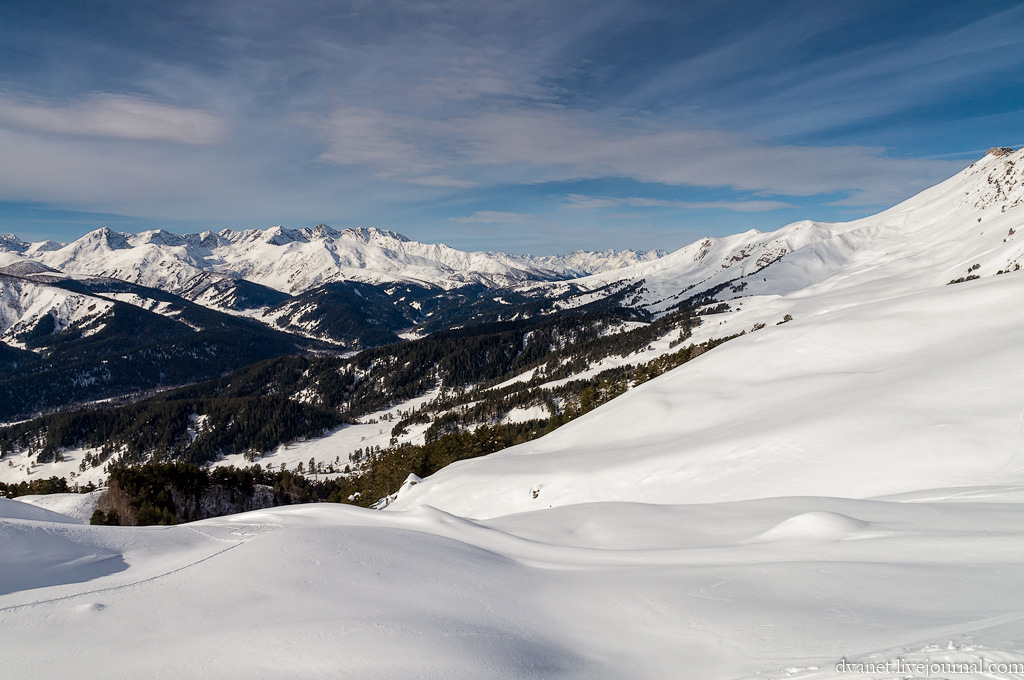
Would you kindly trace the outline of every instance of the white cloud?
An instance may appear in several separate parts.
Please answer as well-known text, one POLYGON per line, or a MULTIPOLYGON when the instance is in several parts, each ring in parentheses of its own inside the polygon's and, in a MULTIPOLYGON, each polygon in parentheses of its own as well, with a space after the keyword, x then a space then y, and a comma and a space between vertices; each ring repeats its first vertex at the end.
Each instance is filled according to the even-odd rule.
POLYGON ((328 117, 306 117, 299 120, 312 129, 327 143, 327 148, 317 160, 342 165, 364 166, 372 170, 377 177, 399 180, 424 186, 464 188, 474 185, 472 181, 449 176, 442 171, 449 163, 448 159, 427 153, 423 148, 422 133, 437 125, 432 122, 359 107, 347 107, 336 110, 328 117), (420 145, 409 139, 420 138, 420 145))
POLYGON ((142 145, 111 145, 103 140, 51 136, 44 138, 31 134, 0 129, 0 156, 6 160, 0 164, 0 192, 6 200, 22 200, 81 206, 111 212, 137 210, 147 205, 179 205, 186 210, 191 206, 212 202, 213 194, 220 194, 222 201, 231 182, 221 161, 202 157, 197 148, 142 145), (216 185, 211 180, 211 176, 217 176, 216 185))
POLYGON ((0 97, 0 126, 41 134, 129 140, 156 141, 198 146, 215 144, 226 136, 227 124, 219 117, 206 111, 171 106, 154 102, 142 97, 124 95, 99 94, 66 106, 48 106, 0 97))
POLYGON ((963 162, 890 158, 879 148, 856 146, 818 147, 768 144, 731 131, 653 125, 633 120, 605 121, 569 110, 494 113, 462 122, 465 155, 476 165, 500 164, 529 168, 535 181, 611 177, 681 186, 726 187, 772 195, 806 196, 835 193, 851 193, 864 204, 884 204, 898 201, 960 170, 963 162))
POLYGON ((538 215, 524 213, 486 210, 473 212, 472 216, 452 218, 451 221, 458 224, 494 224, 528 226, 536 226, 547 224, 546 220, 538 215))
POLYGON ((687 210, 710 209, 717 209, 748 213, 761 212, 798 207, 793 204, 779 201, 763 200, 752 200, 686 201, 657 199, 638 197, 595 197, 569 193, 567 206, 571 208, 586 209, 600 209, 625 206, 642 208, 651 207, 667 207, 687 210))

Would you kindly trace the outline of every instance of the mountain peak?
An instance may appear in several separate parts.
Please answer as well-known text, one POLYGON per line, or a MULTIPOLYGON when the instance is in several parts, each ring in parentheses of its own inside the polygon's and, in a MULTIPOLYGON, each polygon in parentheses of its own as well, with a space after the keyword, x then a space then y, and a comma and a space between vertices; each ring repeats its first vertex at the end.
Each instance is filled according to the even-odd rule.
POLYGON ((1024 148, 1016 150, 1006 147, 995 147, 990 149, 983 162, 976 163, 963 171, 958 177, 962 177, 963 185, 959 190, 960 196, 959 205, 979 210, 990 210, 996 208, 1001 213, 1024 204, 1024 153, 1024 148))
POLYGON ((19 253, 24 252, 30 245, 30 244, 22 240, 16 235, 12 233, 0 237, 0 250, 19 253))
POLYGON ((88 233, 80 241, 90 241, 104 245, 112 250, 117 250, 131 248, 126 235, 112 230, 105 226, 88 233))
POLYGON ((263 233, 265 237, 264 240, 268 243, 275 245, 286 245, 293 242, 306 240, 300 231, 286 228, 280 225, 266 229, 263 233))
POLYGON ((344 230, 341 234, 349 236, 368 243, 372 241, 378 241, 384 239, 391 239, 403 242, 410 242, 409 238, 397 232, 389 230, 383 230, 376 227, 352 227, 344 230))
POLYGON ((158 229, 138 233, 137 240, 142 243, 148 243, 156 245, 178 246, 185 243, 185 239, 181 236, 162 229, 158 229))
POLYGON ((324 240, 330 238, 335 238, 341 234, 339 232, 328 225, 324 223, 320 223, 310 231, 309 229, 310 238, 320 240, 324 240))

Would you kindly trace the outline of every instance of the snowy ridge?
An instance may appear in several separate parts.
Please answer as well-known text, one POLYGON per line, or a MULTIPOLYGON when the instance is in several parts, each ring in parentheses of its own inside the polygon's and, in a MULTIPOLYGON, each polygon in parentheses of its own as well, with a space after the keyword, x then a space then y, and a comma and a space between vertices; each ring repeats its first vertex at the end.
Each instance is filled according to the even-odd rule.
POLYGON ((54 269, 72 275, 112 278, 160 289, 191 299, 200 298, 218 283, 230 282, 232 277, 204 270, 206 254, 202 248, 194 246, 186 239, 162 230, 132 234, 114 232, 105 227, 89 233, 72 243, 55 248, 53 243, 32 244, 22 254, 54 269))
POLYGON ((513 256, 518 260, 535 267, 556 272, 567 278, 576 278, 615 270, 641 263, 653 261, 665 256, 668 251, 658 250, 643 251, 629 250, 608 250, 595 252, 578 250, 571 253, 560 255, 536 256, 513 256))
MULTIPOLYGON (((1014 269, 1024 260, 1024 244, 1015 235, 1021 218, 1003 219, 1024 202, 1024 149, 1005 154, 990 154, 953 177, 877 215, 846 223, 795 222, 771 233, 750 232, 719 238, 705 238, 655 261, 574 280, 573 285, 593 291, 616 281, 643 281, 646 289, 639 304, 654 312, 663 311, 684 298, 729 283, 718 299, 756 295, 786 295, 828 281, 830 286, 852 286, 861 281, 880 280, 891 274, 899 279, 899 285, 937 285, 968 275, 985 276, 1014 269)), ((547 285, 557 292, 565 286, 556 283, 547 285)))

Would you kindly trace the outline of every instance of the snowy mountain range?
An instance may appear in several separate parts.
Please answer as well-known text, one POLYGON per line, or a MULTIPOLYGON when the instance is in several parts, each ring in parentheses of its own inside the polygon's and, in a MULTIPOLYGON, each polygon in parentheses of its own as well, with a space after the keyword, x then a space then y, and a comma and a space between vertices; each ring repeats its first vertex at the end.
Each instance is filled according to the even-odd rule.
MULTIPOLYGON (((368 228, 337 230, 322 224, 310 229, 227 230, 180 235, 160 230, 131 234, 100 228, 67 245, 50 241, 28 243, 11 234, 0 238, 0 273, 25 279, 16 285, 19 304, 8 304, 0 316, 0 330, 17 345, 17 337, 50 315, 57 323, 45 325, 54 334, 77 322, 59 302, 67 293, 51 290, 74 280, 116 280, 168 293, 211 309, 250 318, 280 330, 350 348, 398 340, 397 332, 416 332, 415 327, 430 320, 435 328, 447 318, 444 310, 494 308, 510 303, 501 292, 526 282, 562 280, 655 260, 664 255, 662 251, 578 251, 562 256, 533 257, 500 253, 463 252, 444 245, 419 243, 394 232, 368 228), (339 318, 337 309, 349 310, 339 318)), ((163 314, 168 308, 137 289, 121 300, 163 314)))
POLYGON ((564 256, 533 257, 491 252, 463 252, 442 244, 426 244, 411 240, 395 232, 369 227, 338 230, 322 224, 310 229, 289 229, 279 226, 263 230, 224 231, 179 235, 160 230, 130 234, 98 229, 69 244, 23 242, 12 234, 0 240, 0 252, 40 263, 67 274, 115 278, 171 292, 208 306, 229 307, 221 289, 226 282, 243 280, 293 296, 329 283, 351 281, 375 284, 406 283, 450 289, 476 283, 491 287, 507 287, 526 281, 560 279, 592 274, 659 258, 664 252, 613 251, 597 252, 578 251, 564 256))

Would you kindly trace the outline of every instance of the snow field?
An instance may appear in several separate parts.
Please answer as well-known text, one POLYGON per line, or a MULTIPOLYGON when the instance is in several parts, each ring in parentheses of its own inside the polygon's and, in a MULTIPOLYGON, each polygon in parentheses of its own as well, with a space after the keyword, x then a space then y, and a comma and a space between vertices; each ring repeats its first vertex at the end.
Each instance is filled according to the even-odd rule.
POLYGON ((740 678, 771 677, 834 678, 837 661, 910 651, 931 658, 949 646, 1008 658, 1006 638, 1024 633, 1024 591, 1007 585, 1024 579, 1024 545, 1020 501, 998 500, 982 503, 908 503, 801 497, 686 506, 609 503, 569 506, 474 523, 430 508, 384 513, 332 504, 279 508, 167 528, 86 527, 47 521, 50 515, 16 519, 3 501, 6 574, 31 560, 35 588, 0 594, 0 615, 6 638, 5 666, 13 677, 152 677, 267 678, 298 673, 312 677, 665 678, 740 678), (13 531, 22 537, 11 552, 13 531))

